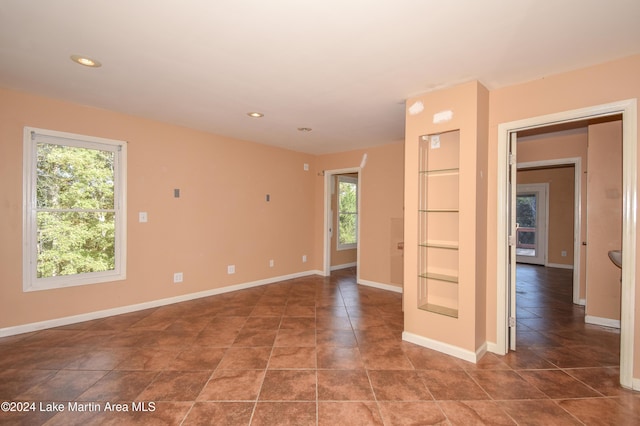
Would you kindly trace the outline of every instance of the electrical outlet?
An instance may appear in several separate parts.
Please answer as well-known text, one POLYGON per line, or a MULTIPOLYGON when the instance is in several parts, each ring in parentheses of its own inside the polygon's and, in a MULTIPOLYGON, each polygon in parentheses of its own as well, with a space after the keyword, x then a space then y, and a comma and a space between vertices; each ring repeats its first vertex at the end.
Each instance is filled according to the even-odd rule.
POLYGON ((235 265, 228 265, 227 269, 227 273, 230 274, 234 274, 235 272, 235 265))
POLYGON ((567 252, 568 251, 565 250, 561 251, 561 255, 562 257, 566 257, 567 256, 567 252))
POLYGON ((303 255, 302 257, 302 261, 303 263, 307 262, 307 255, 303 255))
POLYGON ((175 283, 179 283, 183 282, 183 273, 181 272, 176 272, 178 273, 174 273, 173 282, 175 283))
POLYGON ((269 267, 272 267, 270 268, 274 267, 274 260, 272 259, 270 260, 269 261, 269 267))

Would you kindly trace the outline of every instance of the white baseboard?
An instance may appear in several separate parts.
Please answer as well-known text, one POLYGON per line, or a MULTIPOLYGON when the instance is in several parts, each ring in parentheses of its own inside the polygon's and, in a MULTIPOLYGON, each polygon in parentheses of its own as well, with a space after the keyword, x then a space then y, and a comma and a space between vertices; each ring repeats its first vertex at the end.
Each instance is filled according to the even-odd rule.
POLYGON ((493 353, 499 355, 505 355, 505 353, 504 348, 499 348, 496 342, 486 342, 487 352, 493 353))
POLYGON ((595 317, 596 316, 585 315, 585 323, 589 324, 602 326, 620 329, 620 320, 611 319, 607 318, 595 317))
POLYGON ((572 270, 574 266, 572 265, 574 264, 564 264, 548 263, 546 266, 548 267, 566 269, 570 269, 572 270))
POLYGON ((332 271, 344 269, 357 266, 357 262, 354 262, 350 263, 338 265, 335 265, 330 267, 330 271, 332 271))
POLYGON ((487 352, 487 344, 485 343, 475 351, 471 351, 421 336, 404 331, 402 334, 402 340, 412 343, 450 355, 469 362, 475 363, 487 352))
POLYGON ((359 281, 358 279, 358 284, 376 288, 380 289, 395 292, 400 293, 404 292, 402 287, 393 285, 375 282, 374 281, 364 280, 360 279, 359 281))
POLYGON ((476 364, 488 351, 488 347, 487 342, 484 342, 476 351, 475 355, 476 357, 476 364))
POLYGON ((632 389, 635 391, 640 391, 640 379, 638 378, 632 378, 632 389))
POLYGON ((578 304, 578 305, 582 306, 586 306, 586 299, 579 299, 578 304))
POLYGON ((150 301, 137 304, 118 307, 76 315, 9 327, 0 328, 0 337, 15 335, 87 321, 143 310, 167 305, 226 293, 274 283, 291 279, 314 275, 321 275, 321 271, 311 270, 307 271, 275 277, 234 285, 209 290, 150 301))

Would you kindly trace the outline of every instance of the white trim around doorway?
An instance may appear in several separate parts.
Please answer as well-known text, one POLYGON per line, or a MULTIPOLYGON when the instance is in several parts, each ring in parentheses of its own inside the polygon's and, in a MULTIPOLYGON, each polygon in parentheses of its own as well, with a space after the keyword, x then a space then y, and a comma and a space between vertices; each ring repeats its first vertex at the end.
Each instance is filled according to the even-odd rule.
POLYGON ((623 212, 622 225, 623 229, 622 248, 623 254, 621 312, 620 383, 623 387, 639 390, 640 379, 633 376, 634 347, 636 254, 637 174, 638 161, 637 154, 637 98, 612 103, 498 124, 497 169, 497 238, 495 248, 497 256, 497 291, 496 344, 494 348, 498 354, 506 354, 508 350, 508 301, 509 293, 507 248, 509 224, 507 220, 507 213, 509 204, 508 179, 508 142, 509 134, 520 130, 544 127, 554 124, 578 121, 592 118, 623 114, 623 212))
MULTIPOLYGON (((331 197, 332 177, 339 174, 358 173, 358 214, 361 215, 361 205, 362 193, 361 176, 361 167, 348 168, 331 170, 325 170, 322 172, 324 176, 324 222, 323 231, 324 235, 323 276, 329 276, 331 273, 331 242, 330 227, 332 226, 330 217, 331 205, 331 197)), ((356 266, 360 264, 360 227, 361 221, 359 216, 357 223, 357 251, 356 266)), ((356 282, 360 282, 360 268, 356 269, 356 282)))

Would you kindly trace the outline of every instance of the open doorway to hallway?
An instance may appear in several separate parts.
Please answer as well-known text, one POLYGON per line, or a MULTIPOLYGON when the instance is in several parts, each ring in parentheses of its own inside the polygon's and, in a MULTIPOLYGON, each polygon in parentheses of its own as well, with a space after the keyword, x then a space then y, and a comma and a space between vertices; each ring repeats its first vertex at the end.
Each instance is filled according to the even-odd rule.
MULTIPOLYGON (((619 249, 621 244, 622 204, 622 126, 621 115, 587 119, 556 125, 551 125, 517 133, 517 147, 518 169, 516 175, 516 259, 519 265, 525 263, 570 270, 567 280, 571 281, 567 310, 572 313, 571 319, 598 325, 603 325, 619 329, 620 305, 619 270, 608 260, 607 249, 619 249), (529 256, 521 254, 526 250, 533 251, 529 256), (578 309, 579 315, 575 316, 574 308, 578 309)), ((545 297, 536 297, 537 309, 543 309, 545 300, 553 307, 550 312, 558 311, 561 300, 545 297)), ((521 286, 520 272, 522 268, 518 266, 515 276, 517 287, 521 286)), ((550 329, 564 328, 562 324, 549 324, 550 329)), ((520 301, 520 288, 515 303, 520 301)), ((516 306, 516 319, 520 312, 516 306)))
POLYGON ((518 133, 517 145, 518 166, 516 176, 517 193, 515 210, 516 220, 516 262, 573 270, 573 303, 587 306, 586 322, 619 328, 620 308, 619 270, 608 259, 607 250, 620 250, 622 235, 622 151, 621 116, 615 115, 542 127, 518 133))
MULTIPOLYGON (((498 125, 498 211, 510 212, 509 207, 515 204, 515 190, 511 190, 515 184, 516 145, 514 136, 525 130, 537 129, 554 124, 571 123, 619 115, 622 119, 622 197, 622 252, 624 257, 619 290, 618 304, 620 315, 620 358, 619 381, 626 388, 636 387, 633 377, 634 310, 635 304, 635 252, 636 224, 634 219, 633 208, 637 194, 637 101, 633 99, 624 101, 525 119, 498 125)), ((505 272, 498 274, 498 311, 497 348, 508 352, 510 343, 516 343, 516 284, 517 269, 515 259, 515 249, 511 249, 514 239, 509 237, 515 234, 515 215, 511 215, 512 222, 506 217, 498 217, 498 232, 497 236, 498 270, 505 272)))

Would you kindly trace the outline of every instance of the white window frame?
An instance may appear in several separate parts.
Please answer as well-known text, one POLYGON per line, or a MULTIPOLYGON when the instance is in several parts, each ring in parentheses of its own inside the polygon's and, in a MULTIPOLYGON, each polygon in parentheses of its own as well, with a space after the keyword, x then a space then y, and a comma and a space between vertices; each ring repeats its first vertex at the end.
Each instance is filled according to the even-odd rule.
POLYGON ((127 175, 126 171, 127 159, 127 142, 30 127, 25 127, 23 138, 23 291, 28 292, 115 281, 126 280, 126 201, 127 175), (113 270, 52 277, 37 278, 37 225, 36 218, 37 204, 36 200, 37 144, 42 142, 66 146, 110 151, 115 153, 114 166, 114 174, 115 184, 114 191, 115 239, 115 266, 113 270))
POLYGON ((358 233, 359 211, 358 212, 359 202, 359 183, 357 177, 350 176, 338 175, 336 181, 336 208, 337 212, 336 219, 336 248, 338 251, 343 250, 357 249, 358 233), (356 218, 356 224, 355 228, 356 236, 356 242, 348 244, 340 244, 340 223, 339 221, 341 213, 340 208, 340 182, 352 183, 356 185, 356 210, 355 214, 356 218))

